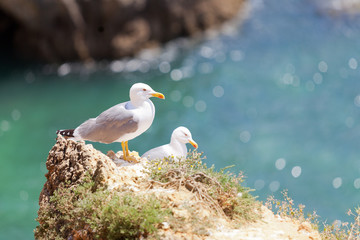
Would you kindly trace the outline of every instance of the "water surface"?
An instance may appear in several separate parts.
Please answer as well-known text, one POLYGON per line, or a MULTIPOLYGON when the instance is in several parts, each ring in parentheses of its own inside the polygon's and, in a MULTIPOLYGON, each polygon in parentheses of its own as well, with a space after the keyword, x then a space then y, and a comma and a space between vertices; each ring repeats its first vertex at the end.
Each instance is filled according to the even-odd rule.
MULTIPOLYGON (((136 150, 141 154, 151 148, 168 142, 173 129, 181 125, 188 127, 207 158, 208 165, 214 164, 217 169, 234 164, 231 172, 245 171, 247 186, 256 189, 254 193, 263 201, 271 194, 279 196, 282 189, 288 189, 295 202, 305 204, 309 211, 315 210, 330 223, 336 219, 347 220, 346 210, 359 205, 360 173, 359 145, 360 141, 360 40, 359 16, 343 16, 331 17, 324 14, 307 1, 270 0, 265 2, 252 0, 253 9, 249 17, 242 25, 218 35, 193 43, 178 41, 169 44, 160 55, 150 56, 150 60, 135 59, 98 63, 95 71, 89 71, 72 64, 18 68, 12 65, 2 73, 0 84, 0 215, 0 239, 32 239, 38 207, 38 197, 45 180, 47 154, 55 142, 55 131, 60 128, 73 128, 111 106, 128 99, 128 90, 134 82, 145 82, 166 95, 166 100, 153 99, 157 111, 154 123, 147 132, 129 143, 130 149, 136 150)), ((93 145, 105 153, 109 149, 120 150, 120 144, 97 144, 93 145)))

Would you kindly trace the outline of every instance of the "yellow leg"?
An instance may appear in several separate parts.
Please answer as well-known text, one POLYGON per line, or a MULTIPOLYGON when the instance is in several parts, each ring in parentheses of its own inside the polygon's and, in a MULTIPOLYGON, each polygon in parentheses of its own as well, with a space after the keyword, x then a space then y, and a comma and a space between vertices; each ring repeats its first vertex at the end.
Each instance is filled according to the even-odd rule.
POLYGON ((127 159, 126 150, 125 142, 121 142, 123 153, 123 159, 126 160, 127 159))
POLYGON ((136 163, 138 162, 136 158, 137 157, 131 156, 130 155, 128 145, 128 141, 124 141, 126 142, 121 142, 123 150, 123 158, 124 160, 129 162, 136 163))
POLYGON ((125 147, 126 155, 129 156, 130 156, 128 146, 128 141, 125 141, 125 147))

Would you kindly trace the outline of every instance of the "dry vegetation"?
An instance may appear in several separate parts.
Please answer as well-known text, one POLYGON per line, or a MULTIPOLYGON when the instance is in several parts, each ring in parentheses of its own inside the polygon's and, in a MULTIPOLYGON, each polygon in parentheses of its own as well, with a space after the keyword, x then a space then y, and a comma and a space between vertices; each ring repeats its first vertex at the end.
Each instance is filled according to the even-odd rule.
POLYGON ((188 190, 196 194, 198 198, 202 200, 208 204, 220 214, 224 215, 232 220, 236 219, 239 222, 256 220, 259 216, 254 211, 254 209, 260 209, 260 205, 256 202, 254 197, 250 193, 251 189, 244 187, 240 184, 244 181, 244 177, 242 173, 236 176, 229 172, 225 172, 228 167, 215 172, 214 166, 208 168, 203 161, 202 155, 194 151, 189 154, 188 158, 182 161, 171 158, 166 158, 162 160, 151 162, 150 167, 151 184, 161 186, 165 188, 173 188, 178 189, 183 186, 188 190))
POLYGON ((266 206, 280 216, 290 218, 300 222, 307 222, 311 223, 311 227, 316 230, 319 230, 322 240, 356 240, 360 239, 360 208, 355 209, 355 212, 348 210, 348 215, 353 217, 354 221, 350 223, 337 221, 331 224, 327 224, 326 222, 320 222, 320 217, 314 212, 306 214, 304 210, 305 206, 301 204, 295 206, 293 199, 290 198, 287 191, 285 189, 282 193, 283 197, 283 200, 278 200, 270 196, 265 204, 266 206))
POLYGON ((201 154, 193 151, 186 160, 179 161, 172 159, 167 159, 148 163, 144 170, 147 177, 139 178, 137 184, 138 190, 131 189, 125 184, 111 190, 106 186, 97 186, 89 173, 84 179, 81 184, 73 185, 62 183, 50 198, 49 204, 40 209, 37 220, 40 224, 35 230, 35 239, 120 239, 157 238, 166 230, 167 234, 173 235, 179 232, 201 236, 206 236, 210 234, 208 230, 214 227, 214 218, 218 216, 232 226, 239 226, 246 222, 254 221, 259 218, 260 205, 250 193, 250 189, 241 186, 243 175, 235 176, 223 170, 216 172, 213 167, 209 168, 202 161, 201 154))

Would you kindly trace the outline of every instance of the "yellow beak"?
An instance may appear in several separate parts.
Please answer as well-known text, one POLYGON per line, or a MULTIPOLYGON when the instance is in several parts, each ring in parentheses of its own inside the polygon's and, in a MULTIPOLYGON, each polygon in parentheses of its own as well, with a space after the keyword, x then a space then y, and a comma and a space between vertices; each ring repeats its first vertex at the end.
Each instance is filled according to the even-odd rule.
POLYGON ((156 92, 155 93, 151 93, 151 96, 156 97, 161 99, 165 99, 165 97, 162 93, 156 92))
POLYGON ((189 140, 189 142, 196 150, 198 148, 198 144, 193 140, 189 140))

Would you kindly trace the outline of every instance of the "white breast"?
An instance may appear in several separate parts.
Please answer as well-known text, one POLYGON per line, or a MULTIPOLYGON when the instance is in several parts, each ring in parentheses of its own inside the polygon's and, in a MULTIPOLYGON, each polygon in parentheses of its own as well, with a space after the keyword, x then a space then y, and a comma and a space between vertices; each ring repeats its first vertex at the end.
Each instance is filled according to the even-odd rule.
POLYGON ((155 108, 153 104, 150 100, 146 100, 141 106, 129 110, 133 112, 134 120, 138 122, 138 127, 136 131, 131 133, 125 134, 115 141, 118 142, 128 141, 140 135, 148 129, 151 125, 154 119, 155 115, 155 108))
POLYGON ((145 157, 149 160, 158 159, 162 159, 166 157, 171 157, 172 155, 176 161, 180 158, 185 158, 187 154, 187 149, 185 144, 182 144, 178 142, 172 142, 171 144, 167 144, 150 150, 141 156, 145 157))

